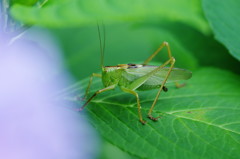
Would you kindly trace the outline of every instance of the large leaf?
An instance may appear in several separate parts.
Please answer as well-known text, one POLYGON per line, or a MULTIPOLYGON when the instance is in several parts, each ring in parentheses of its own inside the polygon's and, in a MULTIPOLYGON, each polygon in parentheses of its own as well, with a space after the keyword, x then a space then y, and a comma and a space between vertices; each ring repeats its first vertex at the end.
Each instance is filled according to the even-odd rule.
POLYGON ((117 159, 138 159, 137 157, 135 158, 127 153, 122 151, 122 150, 117 147, 113 145, 108 142, 105 141, 102 147, 100 148, 103 148, 102 152, 99 158, 100 159, 114 159, 112 158, 117 159))
POLYGON ((28 24, 37 24, 42 26, 55 27, 62 27, 90 25, 96 25, 96 19, 104 20, 105 23, 110 23, 124 21, 145 21, 150 19, 161 20, 165 19, 169 19, 173 21, 182 21, 187 23, 205 32, 209 30, 208 24, 203 17, 200 2, 199 0, 191 2, 187 0, 152 0, 148 1, 144 0, 129 0, 125 1, 119 0, 112 0, 108 1, 104 0, 60 0, 53 0, 48 3, 42 8, 34 7, 35 8, 17 5, 12 7, 12 14, 15 18, 24 22, 28 24))
MULTIPOLYGON (((158 122, 154 122, 149 120, 147 124, 143 126, 138 120, 138 118, 135 98, 129 94, 126 94, 118 90, 101 94, 94 99, 88 106, 86 110, 90 116, 90 120, 103 137, 111 143, 130 154, 140 158, 163 159, 195 158, 230 159, 239 159, 240 145, 240 77, 229 72, 211 68, 205 68, 193 73, 193 77, 187 83, 185 87, 178 89, 173 86, 169 86, 169 91, 162 94, 154 110, 154 116, 162 115, 158 122)), ((75 100, 74 94, 83 95, 80 93, 82 83, 86 86, 88 79, 83 82, 77 83, 64 91, 59 96, 60 99, 66 99, 76 103, 80 108, 81 102, 75 100)), ((145 92, 140 92, 140 96, 144 118, 146 119, 146 115, 149 108, 153 101, 156 91, 147 91, 145 92)), ((96 80, 93 85, 91 94, 98 89, 102 88, 101 80, 96 80)), ((79 115, 83 114, 82 111, 79 115)))
POLYGON ((239 28, 240 20, 239 16, 240 14, 240 4, 238 0, 203 0, 203 5, 204 11, 209 22, 217 39, 226 46, 232 55, 239 60, 240 60, 240 26, 239 28))

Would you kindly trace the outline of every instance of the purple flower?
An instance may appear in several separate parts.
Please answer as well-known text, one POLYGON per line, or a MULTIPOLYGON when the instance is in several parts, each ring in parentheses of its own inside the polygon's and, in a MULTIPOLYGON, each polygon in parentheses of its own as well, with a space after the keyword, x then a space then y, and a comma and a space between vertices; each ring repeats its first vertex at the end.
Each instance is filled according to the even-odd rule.
POLYGON ((55 77, 58 72, 63 72, 60 66, 59 55, 57 52, 49 52, 48 48, 42 48, 33 42, 22 38, 9 45, 7 39, 0 36, 0 158, 3 159, 90 159, 96 157, 97 151, 98 139, 92 129, 79 113, 65 107, 71 108, 71 105, 60 104, 66 107, 61 106, 57 103, 52 101, 51 96, 54 92, 62 88, 67 87, 70 77, 65 73, 61 73, 61 76, 55 77))

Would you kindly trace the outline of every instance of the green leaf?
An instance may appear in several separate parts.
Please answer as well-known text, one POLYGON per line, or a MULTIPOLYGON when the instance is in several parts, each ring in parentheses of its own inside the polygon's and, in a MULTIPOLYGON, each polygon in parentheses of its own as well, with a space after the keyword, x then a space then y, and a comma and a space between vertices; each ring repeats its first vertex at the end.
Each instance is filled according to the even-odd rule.
MULTIPOLYGON (((169 90, 166 94, 163 91, 154 110, 154 116, 161 116, 158 122, 154 122, 146 118, 147 113, 154 99, 157 90, 143 92, 139 92, 142 108, 143 116, 149 122, 143 126, 138 120, 136 100, 132 95, 124 93, 117 89, 111 92, 106 92, 97 96, 87 107, 86 110, 90 116, 90 120, 93 125, 105 139, 131 155, 141 158, 162 159, 196 158, 221 159, 235 159, 239 158, 240 146, 240 77, 229 72, 213 68, 205 68, 193 73, 193 77, 187 83, 185 87, 178 89, 173 86, 168 86, 169 90)), ((76 101, 73 94, 84 95, 79 92, 82 83, 85 87, 88 82, 88 78, 84 82, 77 83, 64 91, 59 96, 59 98, 78 103, 78 107, 82 106, 82 102, 76 101)), ((102 87, 100 79, 93 81, 91 94, 102 87)), ((85 113, 79 112, 80 115, 85 113)))
POLYGON ((124 152, 117 147, 113 145, 108 142, 105 141, 102 147, 100 147, 104 149, 103 150, 99 158, 102 159, 114 159, 112 158, 117 159, 137 159, 139 158, 134 158, 134 157, 129 155, 125 152, 124 152))
POLYGON ((238 0, 227 0, 229 1, 223 0, 203 0, 203 8, 207 18, 212 28, 216 38, 218 40, 227 47, 232 56, 233 56, 239 60, 240 60, 240 26, 239 28, 240 20, 239 16, 240 14, 240 4, 238 0))
POLYGON ((144 0, 130 0, 126 1, 118 0, 112 0, 108 1, 104 0, 70 0, 72 1, 64 0, 52 1, 41 8, 35 7, 29 7, 18 5, 13 6, 11 11, 13 16, 17 19, 25 23, 30 24, 35 24, 43 26, 52 27, 68 27, 77 26, 92 25, 96 25, 96 19, 104 20, 104 23, 116 23, 124 21, 145 21, 153 19, 154 20, 162 20, 167 19, 173 21, 182 21, 187 23, 204 32, 207 32, 209 29, 208 25, 205 19, 203 18, 202 13, 200 2, 199 0, 191 2, 187 0, 152 0, 148 1, 144 0))

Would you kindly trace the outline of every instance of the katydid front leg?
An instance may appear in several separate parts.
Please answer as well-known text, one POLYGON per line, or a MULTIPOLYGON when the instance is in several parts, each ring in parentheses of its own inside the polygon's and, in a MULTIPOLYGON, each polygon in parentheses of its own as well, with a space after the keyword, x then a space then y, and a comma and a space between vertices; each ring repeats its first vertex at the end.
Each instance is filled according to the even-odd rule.
POLYGON ((92 73, 92 76, 91 74, 90 79, 85 93, 84 98, 85 99, 87 97, 90 87, 92 83, 93 77, 97 77, 100 78, 103 76, 100 74, 92 73))
POLYGON ((82 111, 85 107, 85 105, 86 107, 88 103, 97 95, 103 92, 111 90, 115 88, 116 86, 117 85, 113 85, 109 86, 105 88, 99 90, 94 93, 91 97, 92 98, 89 98, 87 102, 79 109, 76 111, 82 111))
POLYGON ((77 100, 81 101, 85 100, 87 96, 92 83, 93 77, 97 77, 100 78, 103 76, 101 74, 93 73, 92 74, 90 77, 89 82, 87 88, 83 97, 77 96, 77 100))

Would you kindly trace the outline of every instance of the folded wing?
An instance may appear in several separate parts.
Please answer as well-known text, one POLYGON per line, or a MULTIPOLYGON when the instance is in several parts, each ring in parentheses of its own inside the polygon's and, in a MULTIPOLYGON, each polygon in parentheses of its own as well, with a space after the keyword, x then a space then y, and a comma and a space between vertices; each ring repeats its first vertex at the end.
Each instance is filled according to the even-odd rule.
MULTIPOLYGON (((128 68, 123 74, 124 78, 125 78, 129 81, 133 81, 142 76, 143 76, 157 68, 157 66, 152 66, 146 65, 146 66, 135 68, 128 68)), ((184 69, 177 68, 173 68, 167 80, 167 83, 178 82, 176 81, 186 80, 192 77, 192 72, 189 71, 184 69)), ((164 67, 155 74, 148 79, 144 84, 147 85, 159 85, 162 83, 166 76, 169 70, 169 67, 164 67)))

